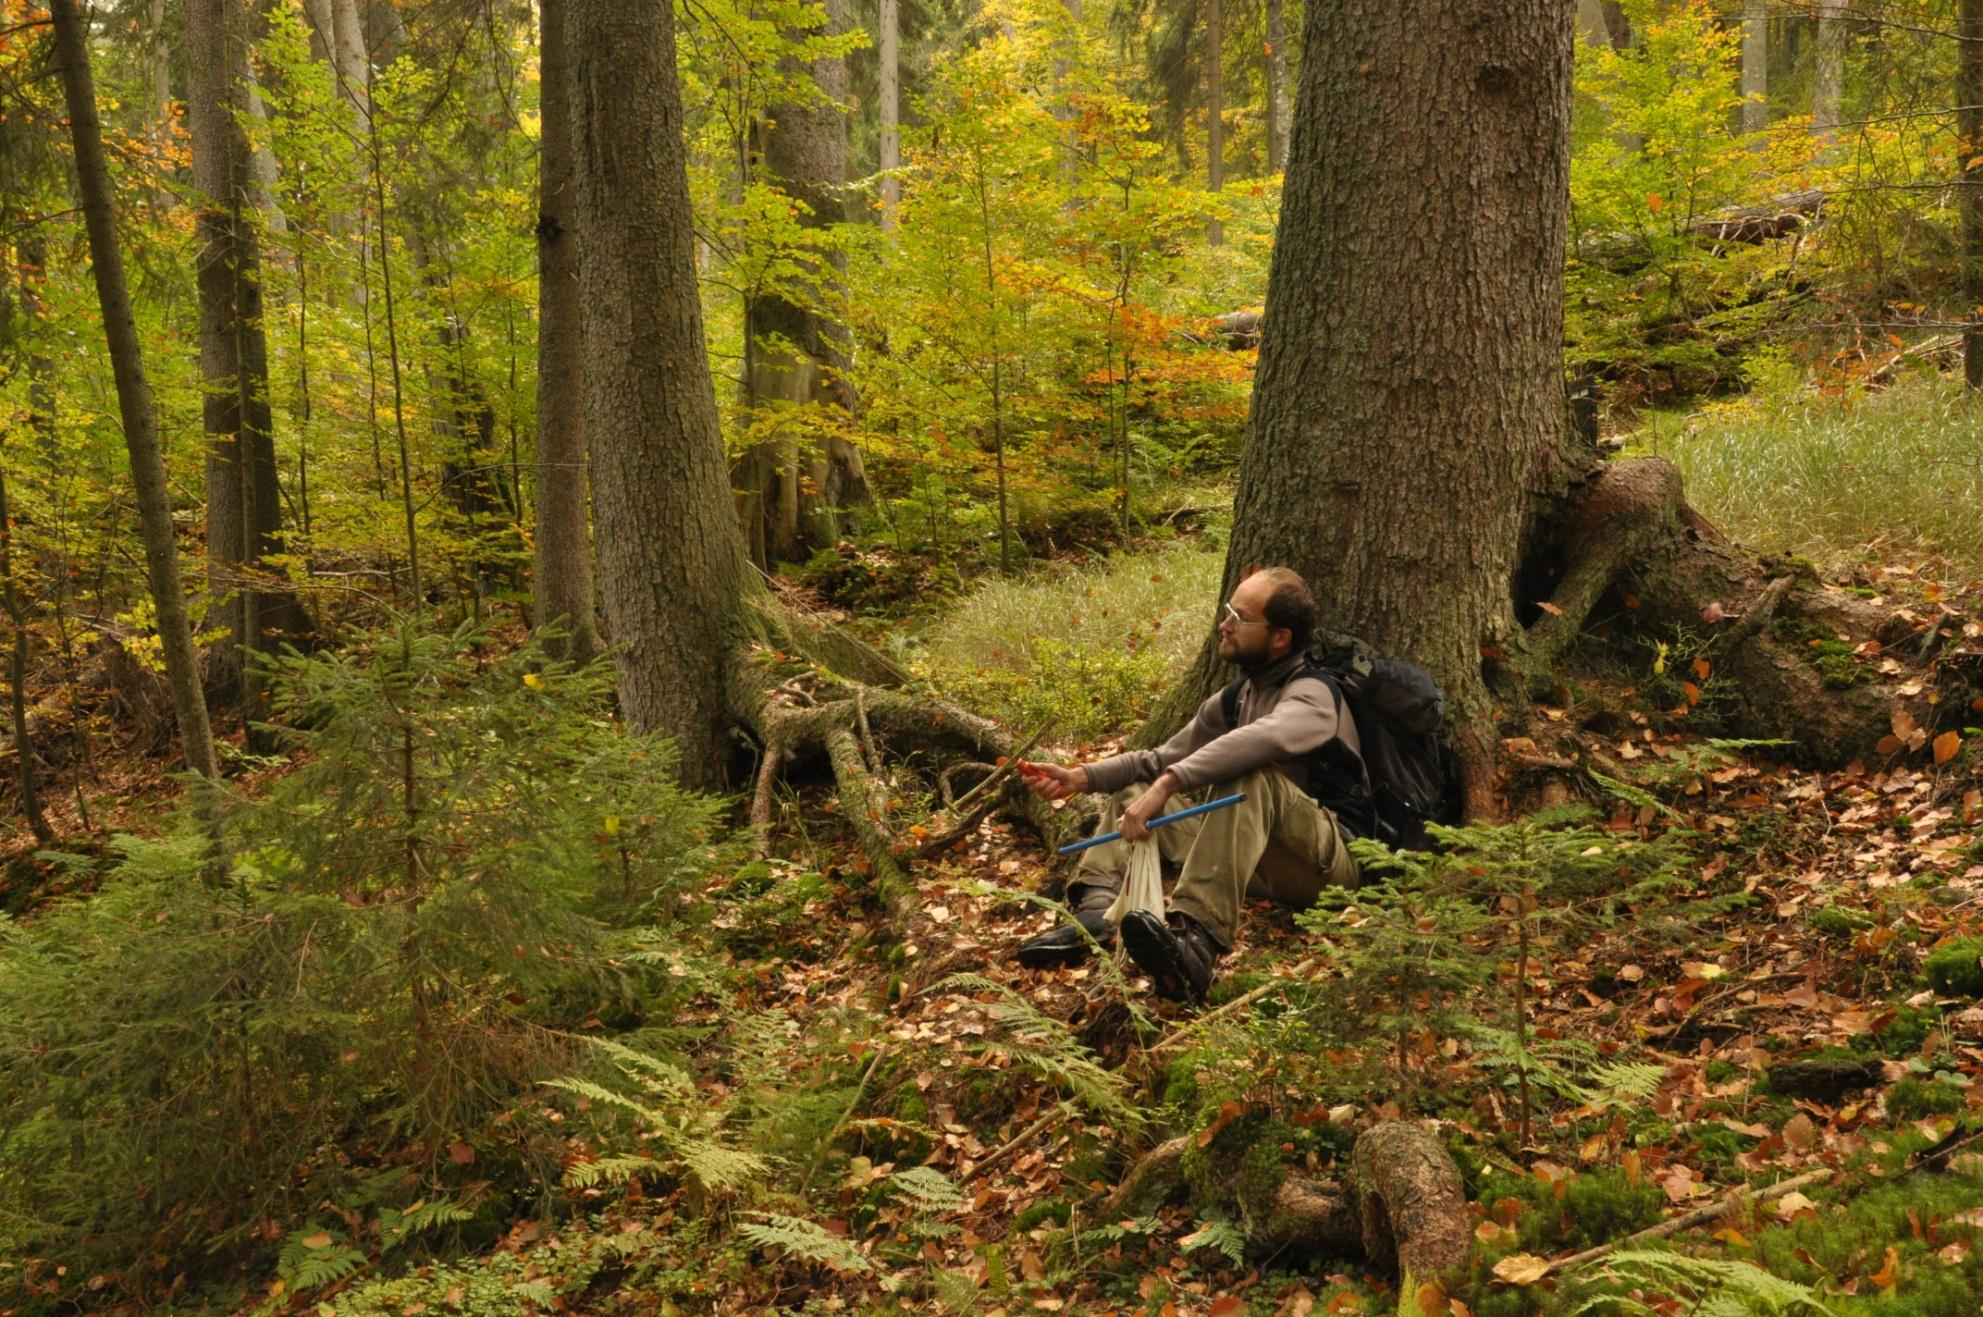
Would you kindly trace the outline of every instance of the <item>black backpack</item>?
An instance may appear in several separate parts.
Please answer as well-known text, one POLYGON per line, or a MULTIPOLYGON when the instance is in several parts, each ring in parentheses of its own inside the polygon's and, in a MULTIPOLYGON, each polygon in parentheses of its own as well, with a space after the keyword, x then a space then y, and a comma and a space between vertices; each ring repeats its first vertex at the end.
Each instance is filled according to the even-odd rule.
MULTIPOLYGON (((1444 697, 1429 671, 1409 662, 1380 656, 1356 637, 1333 632, 1317 638, 1296 676, 1319 676, 1332 690, 1355 722, 1362 749, 1362 766, 1339 740, 1316 750, 1309 763, 1310 791, 1359 835, 1370 836, 1395 849, 1427 849, 1431 844, 1425 824, 1457 822, 1459 811, 1443 749, 1444 697), (1369 795, 1347 783, 1368 775, 1369 795)), ((1228 684, 1221 693, 1221 709, 1228 727, 1236 723, 1243 677, 1228 684)))

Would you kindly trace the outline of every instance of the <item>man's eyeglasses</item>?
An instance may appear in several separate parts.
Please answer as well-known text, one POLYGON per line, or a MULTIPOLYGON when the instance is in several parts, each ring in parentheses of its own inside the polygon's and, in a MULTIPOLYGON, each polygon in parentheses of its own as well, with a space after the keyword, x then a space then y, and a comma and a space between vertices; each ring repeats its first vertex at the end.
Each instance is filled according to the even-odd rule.
POLYGON ((1240 615, 1230 603, 1221 605, 1220 622, 1230 621, 1235 627, 1258 626, 1265 626, 1269 624, 1264 620, 1249 620, 1240 615))

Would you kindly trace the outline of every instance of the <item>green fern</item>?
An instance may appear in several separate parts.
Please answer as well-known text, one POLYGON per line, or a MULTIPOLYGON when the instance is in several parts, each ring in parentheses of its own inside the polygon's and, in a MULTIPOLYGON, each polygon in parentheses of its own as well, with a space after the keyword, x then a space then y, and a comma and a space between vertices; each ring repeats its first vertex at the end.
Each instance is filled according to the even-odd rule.
MULTIPOLYGON (((1599 1278, 1628 1289, 1651 1288, 1679 1293, 1693 1305, 1689 1310, 1696 1317, 1771 1317, 1799 1313, 1831 1314, 1833 1310, 1811 1288, 1777 1277, 1747 1262, 1692 1257, 1662 1250, 1638 1250, 1616 1253, 1606 1260, 1599 1278)), ((1655 1310, 1636 1298, 1608 1293, 1585 1300, 1570 1315, 1623 1312, 1653 1314, 1655 1310)))
POLYGON ((889 1176, 888 1189, 904 1199, 919 1212, 936 1213, 958 1211, 969 1205, 970 1198, 944 1174, 930 1166, 913 1166, 889 1176))
POLYGON ((774 1213, 760 1212, 752 1214, 759 1220, 742 1223, 738 1229, 739 1236, 749 1243, 761 1248, 776 1249, 790 1257, 808 1262, 826 1265, 840 1271, 866 1272, 874 1270, 873 1263, 844 1238, 833 1234, 811 1220, 774 1213))
POLYGON ((1129 1100, 1125 1078, 1099 1064, 1089 1050, 1074 1037, 1063 1022, 1044 1015, 1006 986, 978 974, 964 973, 948 977, 928 990, 934 992, 960 992, 996 998, 985 1009, 1001 1029, 1001 1037, 987 1039, 980 1048, 1006 1057, 1053 1082, 1094 1114, 1122 1128, 1132 1128, 1144 1119, 1144 1113, 1129 1100))
POLYGON ((475 1214, 446 1196, 439 1196, 429 1200, 423 1200, 403 1209, 382 1209, 379 1216, 379 1230, 384 1247, 388 1249, 400 1246, 412 1238, 441 1226, 467 1221, 475 1214))
POLYGON ((346 1244, 337 1241, 330 1231, 311 1227, 287 1235, 277 1261, 278 1275, 290 1291, 312 1290, 344 1280, 365 1265, 367 1260, 364 1254, 346 1244))
POLYGON ((1221 1217, 1215 1217, 1202 1223, 1197 1230, 1179 1241, 1179 1248, 1187 1250, 1205 1248, 1215 1249, 1237 1267, 1245 1264, 1246 1235, 1233 1222, 1221 1217))

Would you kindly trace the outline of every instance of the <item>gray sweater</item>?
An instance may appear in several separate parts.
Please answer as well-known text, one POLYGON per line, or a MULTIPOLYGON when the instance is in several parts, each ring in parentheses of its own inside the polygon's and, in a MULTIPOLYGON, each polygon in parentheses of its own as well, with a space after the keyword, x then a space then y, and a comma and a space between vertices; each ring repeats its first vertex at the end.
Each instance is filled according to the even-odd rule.
POLYGON ((1361 742, 1347 709, 1340 709, 1330 687, 1314 675, 1291 679, 1305 658, 1297 652, 1242 684, 1235 726, 1227 727, 1217 692, 1205 701, 1187 725, 1155 750, 1128 751, 1085 766, 1091 789, 1109 794, 1135 783, 1151 781, 1168 769, 1186 792, 1229 781, 1259 768, 1273 766, 1311 796, 1317 793, 1303 758, 1337 738, 1361 760, 1361 742))

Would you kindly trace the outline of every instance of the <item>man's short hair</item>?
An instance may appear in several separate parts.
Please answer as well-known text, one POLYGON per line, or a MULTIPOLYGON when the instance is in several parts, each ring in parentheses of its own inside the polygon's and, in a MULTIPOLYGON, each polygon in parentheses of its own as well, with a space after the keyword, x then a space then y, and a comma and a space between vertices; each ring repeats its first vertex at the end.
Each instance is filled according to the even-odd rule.
POLYGON ((1292 633, 1292 650, 1304 651, 1310 643, 1317 620, 1317 607, 1308 586, 1299 574, 1287 567, 1267 567, 1256 574, 1272 586, 1272 591, 1263 607, 1264 619, 1271 628, 1286 628, 1292 633))

